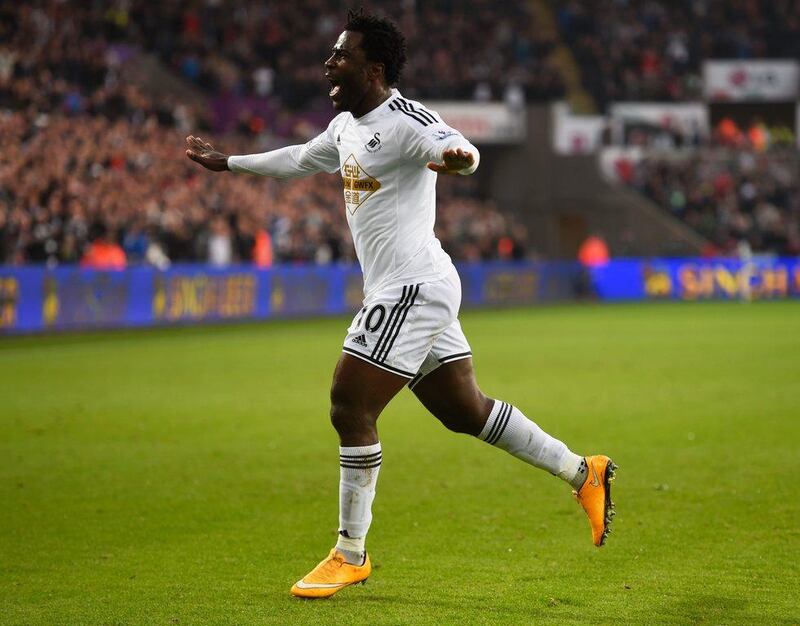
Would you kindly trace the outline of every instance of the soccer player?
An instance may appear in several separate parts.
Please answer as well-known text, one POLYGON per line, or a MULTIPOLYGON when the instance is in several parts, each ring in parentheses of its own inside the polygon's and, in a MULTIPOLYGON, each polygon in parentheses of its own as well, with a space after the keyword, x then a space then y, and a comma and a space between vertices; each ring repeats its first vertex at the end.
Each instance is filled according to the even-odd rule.
POLYGON ((485 396, 475 381, 470 347, 457 318, 461 297, 460 279, 452 263, 434 235, 436 174, 470 175, 479 165, 479 151, 436 113, 394 90, 405 61, 405 40, 391 21, 352 11, 324 66, 334 110, 340 111, 324 132, 304 145, 291 146, 261 154, 226 156, 198 137, 188 136, 187 156, 210 170, 239 172, 282 178, 305 176, 319 172, 342 173, 346 215, 364 277, 364 302, 348 329, 331 387, 331 421, 340 438, 339 539, 327 558, 291 588, 292 595, 307 598, 330 597, 346 586, 367 580, 372 569, 365 545, 382 457, 376 422, 383 409, 402 388, 409 386, 425 407, 451 431, 469 434, 506 451, 530 465, 547 470, 570 484, 589 518, 594 545, 604 545, 613 512, 609 486, 616 467, 607 456, 579 456, 537 426, 514 405, 485 396))

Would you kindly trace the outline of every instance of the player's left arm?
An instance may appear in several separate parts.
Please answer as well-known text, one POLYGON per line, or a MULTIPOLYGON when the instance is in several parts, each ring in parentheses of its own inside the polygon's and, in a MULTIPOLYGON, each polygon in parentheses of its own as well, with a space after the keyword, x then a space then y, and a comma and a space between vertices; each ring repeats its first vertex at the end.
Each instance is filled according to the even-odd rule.
POLYGON ((477 148, 472 144, 458 131, 441 122, 423 127, 403 119, 404 133, 404 143, 409 157, 437 173, 468 175, 473 173, 478 167, 480 160, 480 154, 477 148))

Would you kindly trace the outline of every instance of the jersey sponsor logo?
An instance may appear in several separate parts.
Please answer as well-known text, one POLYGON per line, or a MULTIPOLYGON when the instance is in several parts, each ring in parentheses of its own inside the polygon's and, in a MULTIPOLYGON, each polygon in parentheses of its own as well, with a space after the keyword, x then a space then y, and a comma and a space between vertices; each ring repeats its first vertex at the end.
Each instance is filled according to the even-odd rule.
POLYGON ((433 133, 432 136, 435 141, 441 141, 449 137, 454 136, 460 134, 454 130, 438 130, 433 133))
POLYGON ((380 137, 380 133, 376 132, 371 140, 365 144, 365 148, 368 152, 373 153, 379 151, 382 147, 380 137))
POLYGON ((380 182, 368 174, 360 165, 352 154, 345 161, 341 169, 344 191, 344 196, 346 207, 350 214, 354 214, 359 207, 364 202, 381 187, 380 182))

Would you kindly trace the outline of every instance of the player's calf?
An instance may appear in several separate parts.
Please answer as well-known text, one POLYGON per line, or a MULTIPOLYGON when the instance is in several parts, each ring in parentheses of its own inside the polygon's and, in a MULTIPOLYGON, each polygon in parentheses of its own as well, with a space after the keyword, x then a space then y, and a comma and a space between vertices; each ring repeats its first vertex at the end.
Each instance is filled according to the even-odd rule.
POLYGON ((546 470, 571 484, 573 488, 578 489, 582 486, 587 475, 587 468, 584 458, 571 452, 565 444, 546 433, 535 423, 529 419, 518 409, 512 405, 496 399, 488 418, 477 438, 506 451, 518 458, 536 467, 546 470))
POLYGON ((573 492, 587 514, 591 526, 593 543, 599 547, 603 545, 610 531, 610 524, 614 514, 610 482, 614 477, 616 466, 607 456, 582 457, 572 452, 565 444, 546 433, 514 406, 497 399, 488 418, 478 438, 502 449, 530 464, 545 470, 569 483, 573 488, 573 492))

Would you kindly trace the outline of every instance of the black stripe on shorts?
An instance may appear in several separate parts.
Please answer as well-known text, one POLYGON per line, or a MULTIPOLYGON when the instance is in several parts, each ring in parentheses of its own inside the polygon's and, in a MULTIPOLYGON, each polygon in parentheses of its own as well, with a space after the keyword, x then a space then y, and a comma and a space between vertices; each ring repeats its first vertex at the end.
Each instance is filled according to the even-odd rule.
POLYGON ((414 304, 416 298, 419 291, 420 285, 418 284, 413 287, 413 291, 410 291, 410 298, 406 303, 402 309, 402 317, 399 312, 398 315, 399 323, 397 324, 393 334, 391 335, 391 339, 387 339, 385 350, 385 352, 382 357, 379 352, 378 360, 382 362, 387 358, 392 347, 399 334, 401 328, 409 311, 414 304))
POLYGON ((472 355, 471 351, 449 355, 438 360, 439 363, 442 364, 458 359, 465 358, 472 355))
POLYGON ((403 286, 402 294, 398 302, 394 306, 391 311, 379 338, 369 358, 375 359, 383 342, 387 332, 395 317, 398 312, 398 309, 402 304, 406 298, 407 294, 408 286, 403 286))
POLYGON ((370 356, 347 347, 342 347, 343 352, 347 353, 367 361, 379 367, 410 379, 414 378, 414 374, 389 365, 372 358, 370 356))

